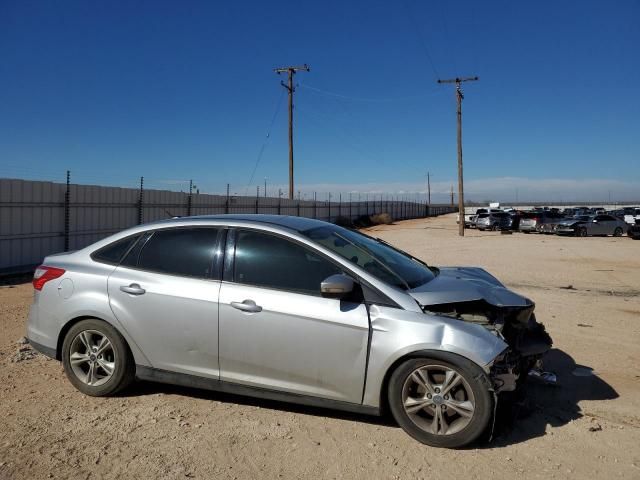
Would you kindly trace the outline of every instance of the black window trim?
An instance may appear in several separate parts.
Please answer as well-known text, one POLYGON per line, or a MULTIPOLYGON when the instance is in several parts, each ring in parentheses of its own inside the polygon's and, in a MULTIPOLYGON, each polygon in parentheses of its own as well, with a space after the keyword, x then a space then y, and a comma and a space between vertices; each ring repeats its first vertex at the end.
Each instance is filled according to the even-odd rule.
POLYGON ((138 271, 189 279, 218 282, 222 281, 221 273, 222 265, 222 260, 224 256, 224 251, 220 248, 223 243, 226 227, 223 225, 183 225, 154 229, 141 232, 141 237, 132 246, 121 259, 117 266, 138 271), (217 249, 220 254, 214 256, 211 272, 208 277, 204 277, 178 274, 138 267, 139 258, 146 245, 156 232, 175 230, 195 229, 197 228, 205 228, 218 230, 215 242, 217 249), (142 242, 136 258, 136 266, 125 265, 121 265, 122 262, 135 246, 142 242))
POLYGON ((235 267, 235 256, 237 236, 237 230, 247 230, 275 236, 291 242, 300 246, 327 260, 334 265, 345 274, 349 276, 362 286, 365 294, 365 298, 363 303, 369 305, 374 303, 378 305, 394 308, 401 308, 398 304, 365 279, 349 268, 323 252, 296 238, 281 233, 250 226, 233 226, 227 228, 226 246, 224 250, 224 266, 222 278, 223 283, 226 283, 283 292, 326 298, 319 294, 315 294, 306 292, 256 285, 247 284, 236 282, 234 277, 235 267), (379 300, 374 302, 368 301, 366 297, 366 289, 371 290, 379 300))
POLYGON ((129 253, 136 245, 140 240, 143 235, 142 231, 134 234, 123 237, 117 240, 113 241, 106 245, 94 251, 90 254, 90 258, 95 262, 108 265, 118 266, 121 262, 129 253), (119 260, 115 262, 108 261, 97 258, 98 255, 103 251, 111 247, 115 244, 122 241, 132 238, 133 237, 138 237, 126 250, 121 256, 119 260))

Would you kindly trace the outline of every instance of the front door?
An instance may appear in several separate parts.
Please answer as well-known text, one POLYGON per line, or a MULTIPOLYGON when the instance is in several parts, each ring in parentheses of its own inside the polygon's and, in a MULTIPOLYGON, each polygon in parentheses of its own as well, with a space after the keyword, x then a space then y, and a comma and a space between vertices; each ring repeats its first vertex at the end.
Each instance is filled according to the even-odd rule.
POLYGON ((236 259, 229 261, 229 281, 223 282, 220 291, 220 374, 222 380, 276 390, 357 403, 361 403, 365 375, 369 325, 367 310, 363 303, 321 297, 319 284, 328 276, 341 272, 340 267, 321 255, 306 247, 280 236, 253 230, 238 230, 234 247, 226 252, 236 259))
POLYGON ((155 231, 145 243, 136 246, 108 278, 109 299, 112 310, 123 326, 154 367, 159 369, 214 378, 219 378, 218 357, 218 298, 220 282, 216 267, 220 229, 208 227, 190 227, 155 231))

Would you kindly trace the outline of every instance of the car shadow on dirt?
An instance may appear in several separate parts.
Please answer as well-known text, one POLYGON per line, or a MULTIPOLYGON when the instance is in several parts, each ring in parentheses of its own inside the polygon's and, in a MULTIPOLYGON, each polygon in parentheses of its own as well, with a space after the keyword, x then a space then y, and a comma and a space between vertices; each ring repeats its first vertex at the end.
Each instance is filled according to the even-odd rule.
MULTIPOLYGON (((552 349, 544 359, 545 370, 555 373, 557 377, 557 385, 549 385, 532 379, 527 382, 523 390, 510 399, 506 394, 499 402, 492 442, 483 441, 481 445, 474 445, 475 448, 498 448, 527 441, 547 434, 547 426, 560 427, 584 415, 578 403, 585 400, 613 400, 620 395, 590 367, 576 364, 571 356, 559 349, 552 349)), ((590 427, 595 431, 600 428, 597 423, 590 427)))
POLYGON ((121 394, 125 396, 141 396, 161 393, 166 394, 184 395, 194 398, 255 407, 277 411, 287 412, 319 417, 326 417, 349 421, 359 422, 382 426, 399 427, 390 415, 377 416, 305 405, 246 396, 223 392, 166 384, 148 382, 139 382, 121 394))
MULTIPOLYGON (((490 428, 482 438, 472 444, 467 448, 482 449, 499 448, 523 442, 547 434, 547 426, 560 427, 583 416, 578 402, 585 400, 611 400, 618 397, 616 391, 599 377, 588 367, 576 364, 571 356, 558 349, 552 349, 545 358, 545 369, 555 373, 558 381, 557 385, 546 385, 530 379, 517 396, 502 395, 498 405, 493 433, 490 428)), ((327 417, 388 427, 400 428, 387 411, 380 417, 250 397, 221 392, 150 382, 140 382, 126 391, 125 396, 141 396, 161 393, 181 395, 202 399, 320 417, 327 417)))

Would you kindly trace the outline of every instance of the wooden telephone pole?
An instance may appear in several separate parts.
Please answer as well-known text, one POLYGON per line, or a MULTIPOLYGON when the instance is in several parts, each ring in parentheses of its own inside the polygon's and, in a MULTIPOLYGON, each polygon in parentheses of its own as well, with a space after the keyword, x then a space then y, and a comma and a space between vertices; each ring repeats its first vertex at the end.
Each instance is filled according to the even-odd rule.
POLYGON ((280 84, 288 90, 289 122, 289 199, 294 199, 294 177, 293 154, 293 94, 295 91, 295 87, 293 83, 293 77, 297 71, 311 71, 307 64, 300 66, 290 66, 275 68, 274 70, 277 74, 288 73, 288 82, 284 83, 282 80, 280 84))
POLYGON ((459 227, 459 235, 464 237, 464 212, 465 214, 464 205, 463 176, 462 147, 462 101, 464 97, 461 87, 462 82, 475 81, 480 79, 476 76, 474 77, 467 77, 442 80, 438 79, 438 84, 451 83, 455 83, 456 87, 457 111, 457 142, 458 164, 458 193, 459 227))

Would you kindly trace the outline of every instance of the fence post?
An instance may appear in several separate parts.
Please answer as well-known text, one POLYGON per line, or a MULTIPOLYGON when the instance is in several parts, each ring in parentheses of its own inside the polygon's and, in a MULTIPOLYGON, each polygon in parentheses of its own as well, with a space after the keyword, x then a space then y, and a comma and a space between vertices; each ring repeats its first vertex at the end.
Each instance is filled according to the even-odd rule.
POLYGON ((280 215, 281 213, 281 202, 282 192, 280 188, 278 191, 278 203, 277 214, 280 215))
POLYGON ((228 214, 229 212, 229 198, 230 184, 227 184, 226 195, 225 210, 225 214, 228 214))
POLYGON ((192 208, 192 196, 193 186, 193 182, 194 181, 190 180, 189 193, 187 201, 187 216, 191 216, 192 208))
POLYGON ((144 193, 143 186, 144 178, 142 175, 140 178, 140 183, 139 196, 138 203, 137 207, 138 207, 137 211, 138 215, 138 224, 142 224, 143 222, 143 197, 144 193))
POLYGON ((260 191, 260 187, 258 184, 257 189, 255 205, 255 213, 258 214, 259 212, 259 203, 260 191))
POLYGON ((66 186, 64 204, 64 252, 69 251, 70 238, 70 172, 68 169, 66 172, 66 186))

